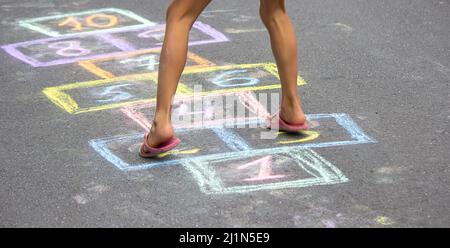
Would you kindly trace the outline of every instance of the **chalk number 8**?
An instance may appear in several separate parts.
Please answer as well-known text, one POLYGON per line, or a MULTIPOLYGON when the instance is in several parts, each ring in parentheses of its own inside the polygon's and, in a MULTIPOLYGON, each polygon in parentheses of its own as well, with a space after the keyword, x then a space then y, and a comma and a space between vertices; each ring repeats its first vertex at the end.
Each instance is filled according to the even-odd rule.
POLYGON ((70 57, 83 56, 88 54, 91 53, 91 50, 83 48, 80 45, 80 41, 73 40, 71 41, 62 41, 53 43, 48 46, 49 48, 58 50, 56 52, 59 56, 70 57))

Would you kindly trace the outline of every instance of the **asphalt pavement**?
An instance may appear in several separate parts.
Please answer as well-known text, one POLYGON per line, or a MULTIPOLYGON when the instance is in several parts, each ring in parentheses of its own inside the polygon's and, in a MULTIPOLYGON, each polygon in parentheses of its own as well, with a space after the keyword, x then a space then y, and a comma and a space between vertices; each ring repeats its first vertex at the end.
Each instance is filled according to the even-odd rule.
MULTIPOLYGON (((311 131, 297 135, 282 135, 275 140, 260 139, 261 128, 226 128, 221 121, 200 128, 183 124, 175 129, 183 143, 175 152, 159 159, 144 160, 137 153, 147 123, 151 118, 155 85, 151 83, 158 56, 153 48, 157 48, 169 1, 107 0, 37 0, 9 1, 1 0, 0 5, 1 20, 0 31, 0 78, 3 86, 0 97, 1 144, 0 149, 0 227, 450 227, 449 156, 450 0, 318 0, 287 1, 288 10, 298 36, 299 54, 299 88, 305 110, 313 124, 311 131)), ((207 8, 192 31, 188 67, 182 81, 186 91, 197 82, 220 96, 232 92, 259 107, 261 93, 279 92, 268 35, 259 18, 258 1, 215 0, 207 8), (203 80, 213 78, 213 85, 203 80)))

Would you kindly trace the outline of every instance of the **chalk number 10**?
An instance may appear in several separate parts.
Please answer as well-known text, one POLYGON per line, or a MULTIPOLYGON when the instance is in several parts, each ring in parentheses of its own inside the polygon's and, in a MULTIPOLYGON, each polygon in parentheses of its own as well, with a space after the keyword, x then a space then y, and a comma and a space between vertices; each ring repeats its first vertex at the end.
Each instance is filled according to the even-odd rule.
MULTIPOLYGON (((85 18, 84 21, 85 25, 89 27, 105 29, 106 28, 110 28, 116 26, 118 23, 118 19, 117 17, 113 15, 101 14, 94 14, 96 15, 91 15, 85 18)), ((73 27, 72 30, 75 31, 81 31, 85 28, 83 28, 83 23, 79 22, 75 17, 69 17, 58 23, 59 28, 60 27, 67 26, 73 27)))

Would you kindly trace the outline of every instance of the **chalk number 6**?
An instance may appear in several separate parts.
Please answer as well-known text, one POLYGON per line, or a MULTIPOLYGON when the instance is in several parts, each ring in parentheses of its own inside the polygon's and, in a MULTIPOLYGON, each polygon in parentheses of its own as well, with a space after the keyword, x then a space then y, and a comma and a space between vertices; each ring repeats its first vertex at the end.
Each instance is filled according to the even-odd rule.
POLYGON ((232 71, 227 71, 220 74, 214 78, 209 80, 213 83, 221 87, 229 87, 244 86, 255 85, 259 83, 259 79, 254 78, 250 77, 238 77, 240 76, 234 77, 228 77, 231 75, 240 73, 247 72, 247 70, 230 70, 232 71))

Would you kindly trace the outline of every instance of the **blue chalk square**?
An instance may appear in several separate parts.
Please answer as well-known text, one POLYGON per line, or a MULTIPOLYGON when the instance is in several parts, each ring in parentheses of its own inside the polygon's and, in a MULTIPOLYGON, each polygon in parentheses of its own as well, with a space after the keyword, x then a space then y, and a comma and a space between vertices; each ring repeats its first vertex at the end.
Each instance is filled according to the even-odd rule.
POLYGON ((211 154, 233 152, 241 146, 245 146, 245 144, 236 143, 230 144, 225 143, 222 139, 217 136, 213 129, 177 129, 177 136, 183 141, 177 147, 170 151, 155 158, 142 158, 138 156, 140 147, 143 142, 144 133, 136 133, 92 140, 88 142, 92 148, 105 159, 122 171, 130 171, 147 169, 164 166, 179 165, 184 161, 192 157, 203 156, 211 154), (204 137, 208 137, 206 140, 204 137))

